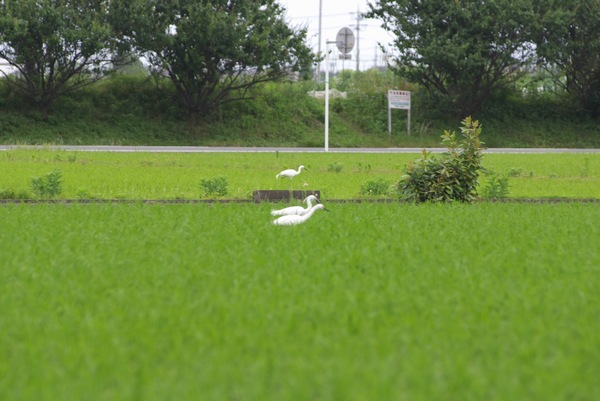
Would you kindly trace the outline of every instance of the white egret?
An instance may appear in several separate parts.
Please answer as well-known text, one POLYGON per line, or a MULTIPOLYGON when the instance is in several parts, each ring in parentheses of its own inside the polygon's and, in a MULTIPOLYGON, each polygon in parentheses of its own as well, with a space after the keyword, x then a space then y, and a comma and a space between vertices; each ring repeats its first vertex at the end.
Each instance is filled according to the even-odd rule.
POLYGON ((273 221, 273 225, 295 225, 303 223, 309 219, 313 215, 316 210, 322 209, 326 211, 330 211, 324 207, 324 205, 319 203, 312 207, 306 214, 302 215, 288 215, 282 216, 273 221))
POLYGON ((272 216, 296 215, 303 215, 307 213, 313 206, 312 202, 320 203, 318 199, 315 195, 310 195, 304 199, 302 203, 307 203, 307 207, 305 208, 301 206, 293 206, 278 210, 272 210, 271 213, 272 216))
POLYGON ((285 177, 292 179, 294 177, 299 174, 303 168, 307 170, 303 165, 300 165, 297 171, 293 169, 287 169, 283 171, 276 175, 276 178, 285 177))

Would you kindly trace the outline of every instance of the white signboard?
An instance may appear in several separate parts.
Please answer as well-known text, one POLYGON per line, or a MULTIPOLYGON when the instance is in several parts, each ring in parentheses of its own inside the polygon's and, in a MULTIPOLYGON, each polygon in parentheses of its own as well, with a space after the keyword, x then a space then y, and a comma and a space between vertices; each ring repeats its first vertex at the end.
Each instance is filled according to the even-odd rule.
POLYGON ((410 120, 411 98, 411 91, 389 90, 388 93, 388 131, 391 138, 392 127, 391 118, 391 109, 402 109, 408 111, 407 122, 407 132, 410 136, 410 120))
POLYGON ((388 108, 399 109, 410 110, 411 102, 411 91, 389 90, 388 93, 388 108))

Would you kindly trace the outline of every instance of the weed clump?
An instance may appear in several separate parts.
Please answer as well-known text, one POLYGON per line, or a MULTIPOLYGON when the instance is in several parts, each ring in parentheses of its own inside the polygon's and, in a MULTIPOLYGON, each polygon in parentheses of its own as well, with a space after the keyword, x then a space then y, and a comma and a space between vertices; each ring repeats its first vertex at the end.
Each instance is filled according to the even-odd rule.
POLYGON ((56 197, 62 193, 62 172, 60 169, 56 169, 51 172, 46 174, 39 177, 31 177, 30 183, 33 193, 40 198, 52 198, 56 197))
POLYGON ((366 183, 361 186, 360 193, 361 195, 374 196, 378 196, 389 195, 390 191, 391 182, 381 177, 374 180, 367 181, 366 183))
POLYGON ((211 196, 221 197, 228 194, 228 182, 227 177, 221 176, 210 179, 202 179, 200 183, 201 190, 204 196, 210 197, 211 196))
POLYGON ((497 199, 506 197, 509 193, 509 182, 510 172, 507 174, 500 174, 492 170, 488 170, 484 173, 488 178, 486 185, 482 189, 482 197, 488 199, 497 199))

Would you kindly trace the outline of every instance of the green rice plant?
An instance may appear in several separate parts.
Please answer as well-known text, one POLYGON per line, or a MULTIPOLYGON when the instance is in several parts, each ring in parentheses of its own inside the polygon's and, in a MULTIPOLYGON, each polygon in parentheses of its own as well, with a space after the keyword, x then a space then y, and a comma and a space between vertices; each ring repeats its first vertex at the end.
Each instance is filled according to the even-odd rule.
POLYGON ((200 186, 202 191, 204 195, 209 197, 212 196, 222 197, 228 195, 228 182, 227 177, 222 176, 209 179, 202 179, 200 182, 200 186))
POLYGON ((600 388, 596 385, 600 362, 600 297, 599 204, 425 204, 327 203, 330 213, 316 214, 302 226, 274 229, 269 204, 153 205, 144 204, 56 205, 1 205, 0 270, 0 400, 43 400, 83 399, 93 401, 138 398, 150 401, 170 399, 215 401, 233 399, 270 401, 315 400, 437 400, 452 399, 472 401, 600 399, 600 388))
POLYGON ((15 190, 10 188, 8 189, 0 189, 0 199, 15 199, 13 200, 22 199, 28 199, 32 196, 26 191, 22 190, 15 190))
POLYGON ((61 194, 62 190, 62 172, 60 169, 56 169, 48 173, 38 177, 33 177, 30 179, 30 183, 32 190, 34 194, 41 198, 52 198, 56 197, 61 194))
POLYGON ((585 158, 583 167, 581 169, 580 177, 583 178, 585 178, 589 176, 589 159, 587 158, 585 158))

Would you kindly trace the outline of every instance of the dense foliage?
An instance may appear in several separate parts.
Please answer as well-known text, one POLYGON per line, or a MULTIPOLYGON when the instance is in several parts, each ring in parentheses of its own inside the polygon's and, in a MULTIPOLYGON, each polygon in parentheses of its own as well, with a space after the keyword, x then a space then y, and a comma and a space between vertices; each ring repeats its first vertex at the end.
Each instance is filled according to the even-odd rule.
POLYGON ((460 1, 429 1, 425 3, 415 0, 380 0, 371 5, 368 16, 382 20, 384 28, 392 32, 396 37, 394 44, 398 50, 394 67, 400 75, 426 88, 430 94, 445 97, 458 117, 469 115, 478 110, 481 104, 487 100, 492 93, 518 78, 519 72, 532 58, 533 50, 528 42, 529 30, 536 16, 531 11, 530 0, 460 1))
POLYGON ((589 114, 600 116, 600 0, 566 0, 561 2, 562 7, 553 7, 554 2, 548 1, 540 1, 538 14, 541 16, 535 39, 538 54, 546 69, 551 72, 555 84, 563 88, 578 105, 589 114))
POLYGON ((461 130, 464 139, 457 141, 455 132, 445 131, 442 136, 444 145, 448 146, 448 151, 438 156, 432 155, 424 149, 421 159, 414 163, 408 164, 398 186, 403 196, 412 201, 421 202, 442 202, 451 201, 472 202, 477 198, 478 180, 483 167, 481 163, 482 153, 482 144, 479 138, 481 131, 479 122, 468 117, 463 122, 461 130))
POLYGON ((46 0, 7 0, 0 3, 0 56, 20 73, 8 80, 32 101, 39 110, 46 112, 57 97, 103 76, 112 68, 137 57, 143 57, 148 60, 159 83, 167 76, 177 93, 177 98, 190 114, 208 113, 222 103, 247 97, 247 89, 258 83, 282 79, 295 72, 308 70, 315 56, 305 44, 307 30, 292 28, 284 18, 284 9, 274 0, 230 1, 170 1, 72 0, 68 1, 46 0))
POLYGON ((147 1, 113 0, 111 16, 114 25, 119 31, 122 42, 141 55, 147 58, 156 77, 168 77, 177 93, 177 98, 189 113, 195 115, 208 113, 225 102, 247 98, 249 88, 260 83, 289 77, 290 73, 309 69, 315 57, 305 44, 306 29, 294 30, 284 19, 284 9, 274 0, 230 1, 226 0, 210 1, 184 0, 175 2, 170 0, 147 1))
POLYGON ((68 1, 48 0, 5 0, 0 3, 0 57, 19 72, 5 81, 22 93, 39 111, 46 112, 59 96, 82 87, 102 77, 113 66, 111 52, 113 41, 112 31, 107 21, 107 13, 106 0, 72 0, 68 1))
POLYGON ((381 19, 383 28, 397 36, 394 42, 396 54, 391 65, 400 75, 424 88, 438 107, 450 106, 449 111, 460 118, 481 111, 489 99, 500 94, 525 73, 540 68, 550 71, 553 85, 564 88, 572 100, 590 114, 600 115, 600 4, 599 0, 519 0, 453 1, 437 0, 424 2, 416 0, 378 0, 369 5, 368 17, 381 19))

